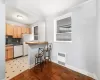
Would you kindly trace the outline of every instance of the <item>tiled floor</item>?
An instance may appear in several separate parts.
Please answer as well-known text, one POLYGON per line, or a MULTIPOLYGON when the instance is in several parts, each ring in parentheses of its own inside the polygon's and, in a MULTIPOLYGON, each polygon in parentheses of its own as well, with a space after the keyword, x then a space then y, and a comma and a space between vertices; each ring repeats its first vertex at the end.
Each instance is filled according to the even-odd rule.
POLYGON ((6 76, 6 80, 9 80, 19 74, 28 69, 28 56, 24 56, 26 57, 22 57, 8 61, 6 63, 6 73, 5 71, 6 76))

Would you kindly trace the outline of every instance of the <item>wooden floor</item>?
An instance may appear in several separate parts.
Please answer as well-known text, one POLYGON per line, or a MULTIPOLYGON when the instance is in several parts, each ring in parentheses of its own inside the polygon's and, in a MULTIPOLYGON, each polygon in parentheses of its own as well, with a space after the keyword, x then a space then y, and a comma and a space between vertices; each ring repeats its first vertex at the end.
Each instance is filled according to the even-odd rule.
POLYGON ((95 80, 91 78, 81 74, 73 71, 69 69, 65 68, 61 66, 51 62, 47 62, 44 66, 44 68, 42 72, 40 71, 42 70, 37 69, 33 70, 35 69, 27 70, 25 71, 12 79, 10 80, 95 80))

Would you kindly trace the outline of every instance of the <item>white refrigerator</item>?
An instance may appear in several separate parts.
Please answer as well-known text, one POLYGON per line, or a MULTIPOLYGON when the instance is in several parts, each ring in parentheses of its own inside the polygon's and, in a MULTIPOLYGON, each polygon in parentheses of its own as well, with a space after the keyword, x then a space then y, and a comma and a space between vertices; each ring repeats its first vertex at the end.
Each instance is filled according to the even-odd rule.
POLYGON ((34 37, 33 39, 33 34, 23 34, 22 38, 23 42, 23 56, 29 55, 28 54, 28 44, 25 44, 25 42, 33 41, 34 37))

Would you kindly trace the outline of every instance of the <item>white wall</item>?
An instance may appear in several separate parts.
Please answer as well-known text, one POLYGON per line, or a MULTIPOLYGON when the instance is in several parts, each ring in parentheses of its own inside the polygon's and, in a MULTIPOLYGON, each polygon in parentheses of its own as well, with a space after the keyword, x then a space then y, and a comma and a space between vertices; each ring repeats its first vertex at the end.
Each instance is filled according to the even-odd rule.
POLYGON ((0 3, 3 4, 5 3, 5 0, 0 0, 0 3))
POLYGON ((45 41, 45 22, 43 21, 44 22, 41 22, 40 21, 38 30, 39 34, 39 40, 41 41, 45 41))
POLYGON ((0 80, 4 79, 5 77, 5 5, 0 3, 0 12, 1 10, 0 15, 0 80))
POLYGON ((83 5, 77 7, 72 10, 72 43, 70 42, 62 43, 58 42, 54 42, 54 19, 53 15, 51 18, 51 16, 46 19, 46 40, 53 43, 52 57, 52 60, 55 62, 57 62, 57 53, 59 52, 63 52, 67 54, 66 64, 68 64, 77 68, 88 71, 89 72, 94 73, 96 68, 95 67, 96 59, 95 61, 96 57, 95 55, 96 51, 96 42, 95 44, 96 40, 96 4, 95 0, 91 1, 90 2, 83 5))
POLYGON ((14 21, 6 20, 6 23, 11 24, 12 24, 25 27, 27 26, 29 26, 21 23, 19 23, 14 21))
POLYGON ((97 50, 98 48, 97 57, 97 63, 96 74, 99 79, 97 80, 100 80, 100 0, 97 0, 97 32, 98 30, 97 39, 97 48, 98 46, 97 50))
POLYGON ((37 22, 33 24, 32 25, 32 33, 34 36, 34 27, 37 26, 38 26, 38 40, 41 41, 45 41, 45 21, 40 21, 38 22, 37 22))

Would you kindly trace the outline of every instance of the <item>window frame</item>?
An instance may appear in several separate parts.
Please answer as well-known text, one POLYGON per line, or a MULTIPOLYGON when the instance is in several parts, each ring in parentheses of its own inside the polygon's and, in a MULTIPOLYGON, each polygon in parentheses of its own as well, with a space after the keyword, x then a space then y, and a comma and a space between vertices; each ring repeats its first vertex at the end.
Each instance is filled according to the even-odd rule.
MULTIPOLYGON (((62 16, 60 16, 54 19, 54 42, 72 42, 72 38, 71 39, 71 41, 57 41, 56 39, 57 35, 56 37, 57 31, 57 21, 63 19, 68 18, 66 17, 71 17, 71 30, 72 28, 72 12, 71 12, 69 13, 68 13, 62 16)), ((72 37, 72 32, 71 33, 71 37, 72 37)))

